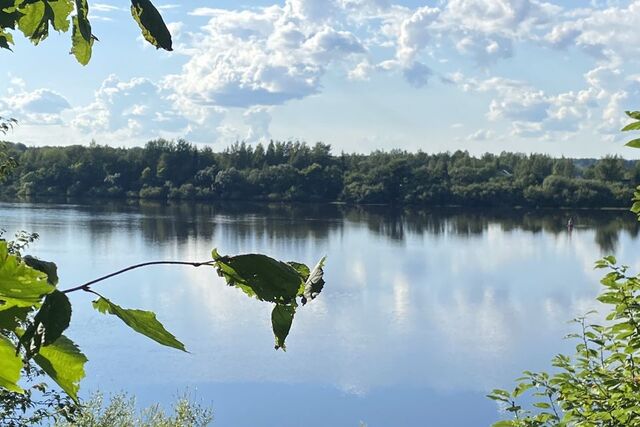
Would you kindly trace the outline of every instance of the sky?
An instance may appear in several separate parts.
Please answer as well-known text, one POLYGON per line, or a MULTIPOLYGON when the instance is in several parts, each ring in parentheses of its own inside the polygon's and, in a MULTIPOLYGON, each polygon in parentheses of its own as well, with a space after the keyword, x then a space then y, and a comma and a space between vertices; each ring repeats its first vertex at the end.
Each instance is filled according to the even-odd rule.
POLYGON ((90 64, 83 68, 69 53, 71 35, 54 33, 36 48, 16 35, 14 52, 0 51, 0 116, 16 117, 20 124, 8 138, 31 145, 107 144, 114 146, 136 146, 154 138, 183 139, 219 151, 235 141, 296 140, 331 144, 334 152, 362 152, 397 149, 431 152, 466 150, 474 154, 505 151, 537 152, 575 157, 598 157, 609 154, 640 158, 640 153, 624 146, 625 110, 640 110, 640 0, 555 0, 547 2, 536 0, 223 0, 155 1, 174 37, 174 52, 159 51, 144 42, 124 0, 91 1, 90 18, 97 39, 90 64))

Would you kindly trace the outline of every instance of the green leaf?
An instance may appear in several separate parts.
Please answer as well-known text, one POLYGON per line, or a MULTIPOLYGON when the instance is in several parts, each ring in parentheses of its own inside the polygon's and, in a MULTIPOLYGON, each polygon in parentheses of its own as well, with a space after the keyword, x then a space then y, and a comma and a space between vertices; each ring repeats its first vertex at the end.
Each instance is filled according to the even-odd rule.
POLYGON ((85 376, 84 365, 87 361, 86 357, 73 342, 64 336, 60 336, 53 344, 41 348, 38 354, 34 355, 34 360, 64 391, 77 402, 78 398, 79 384, 81 380, 85 376))
POLYGON ((72 0, 59 0, 55 1, 50 1, 46 4, 51 8, 51 12, 53 15, 52 25, 55 30, 61 32, 67 32, 69 28, 69 16, 74 8, 72 0))
POLYGON ((631 118, 635 119, 636 120, 640 120, 640 111, 625 111, 625 114, 631 118))
POLYGON ((104 314, 109 314, 117 316, 127 325, 135 331, 163 345, 181 350, 186 352, 184 345, 176 339, 176 337, 167 331, 157 319, 154 313, 147 311, 128 309, 124 309, 103 297, 93 302, 94 308, 104 314))
POLYGON ((310 272, 309 268, 307 265, 300 263, 291 261, 286 263, 296 270, 303 280, 306 281, 309 276, 310 272))
POLYGON ((172 40, 171 35, 161 15, 152 3, 148 0, 132 0, 131 11, 133 17, 138 24, 142 32, 143 37, 150 43, 157 48, 161 48, 172 52, 172 40))
POLYGON ((533 404, 533 406, 539 408, 543 409, 547 409, 551 408, 551 405, 549 403, 543 402, 537 402, 533 404))
POLYGON ((43 296, 52 292, 55 288, 47 282, 47 275, 28 266, 14 255, 8 255, 7 241, 0 241, 0 301, 5 302, 0 307, 0 311, 7 309, 14 306, 25 307, 29 307, 39 304, 43 296))
POLYGON ((32 268, 41 272, 47 274, 47 280, 51 285, 56 286, 59 279, 57 273, 57 267, 55 263, 51 262, 43 261, 28 255, 22 258, 25 263, 32 268))
POLYGON ((229 285, 238 287, 250 296, 255 296, 260 300, 272 302, 289 304, 295 300, 301 287, 304 283, 298 271, 290 265, 261 254, 253 254, 233 256, 220 256, 215 249, 212 253, 213 258, 216 262, 218 273, 223 277, 229 285))
POLYGON ((638 122, 634 122, 627 125, 621 129, 621 131, 625 131, 640 130, 640 121, 638 122))
POLYGON ((13 36, 12 34, 7 32, 2 28, 0 28, 0 48, 3 48, 8 50, 12 50, 10 46, 10 44, 14 44, 13 36))
POLYGON ((1 335, 0 336, 0 387, 10 391, 22 393, 23 391, 21 387, 19 387, 17 383, 20 378, 21 370, 23 366, 23 361, 17 354, 16 350, 9 339, 1 335))
POLYGON ((514 390, 513 395, 514 398, 519 396, 527 390, 528 390, 533 387, 533 384, 525 383, 519 383, 514 390))
POLYGON ((290 331, 295 313, 295 306, 289 305, 277 304, 272 311, 272 326, 275 338, 275 350, 281 348, 286 351, 285 341, 290 331))
POLYGON ((87 65, 91 58, 92 52, 92 48, 95 37, 93 36, 90 23, 88 19, 89 8, 87 0, 76 0, 76 9, 77 13, 72 20, 73 24, 72 37, 72 47, 71 52, 75 57, 77 61, 83 65, 87 65))
POLYGON ((47 37, 48 33, 48 23, 45 17, 45 3, 42 1, 27 4, 19 10, 23 14, 18 21, 18 27, 23 33, 27 37, 36 45, 43 39, 47 37))
POLYGON ((625 146, 627 146, 633 148, 640 148, 640 138, 636 139, 634 139, 626 143, 625 146))
POLYGON ((0 330, 13 331, 20 326, 21 322, 24 322, 29 314, 33 309, 33 307, 12 307, 5 310, 0 310, 0 330))
POLYGON ((68 327, 70 323, 72 311, 71 305, 67 296, 63 293, 57 290, 47 296, 42 306, 36 315, 33 321, 21 337, 20 343, 25 349, 28 358, 39 351, 42 346, 50 345, 58 339, 68 327))

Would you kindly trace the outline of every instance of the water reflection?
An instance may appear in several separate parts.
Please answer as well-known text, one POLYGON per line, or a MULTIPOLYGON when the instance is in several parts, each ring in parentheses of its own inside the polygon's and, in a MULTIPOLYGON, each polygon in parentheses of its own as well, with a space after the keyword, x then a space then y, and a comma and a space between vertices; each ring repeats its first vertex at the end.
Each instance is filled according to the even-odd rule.
MULTIPOLYGON (((24 228, 41 233, 42 239, 33 249, 35 254, 58 262, 63 282, 84 280, 135 262, 153 259, 203 259, 215 245, 228 253, 263 251, 277 258, 314 262, 321 254, 329 254, 326 276, 328 284, 320 298, 301 310, 288 340, 288 353, 274 352, 269 322, 269 308, 228 287, 211 271, 200 269, 153 269, 119 278, 105 285, 105 293, 123 305, 153 310, 190 349, 191 355, 173 353, 124 331, 119 324, 96 314, 82 295, 76 296, 72 334, 90 357, 88 388, 125 389, 147 393, 147 399, 168 399, 178 386, 195 385, 214 401, 220 425, 356 425, 359 419, 374 425, 395 425, 388 421, 401 412, 405 424, 424 425, 426 406, 449 415, 462 406, 477 416, 474 425, 486 425, 496 419, 496 407, 482 396, 491 388, 509 386, 522 370, 546 368, 552 355, 572 347, 560 339, 569 331, 565 321, 594 307, 599 272, 593 272, 593 262, 600 254, 614 252, 627 262, 633 262, 638 252, 638 226, 632 214, 623 211, 427 210, 352 207, 343 205, 175 204, 105 202, 98 204, 0 204, 1 225, 10 230, 24 228), (285 421, 274 411, 249 416, 241 402, 257 389, 266 407, 280 408, 283 389, 290 398, 316 402, 324 409, 312 419, 304 407, 291 410, 291 418, 285 421), (571 215, 575 228, 570 235, 565 226, 571 215), (335 403, 343 397, 352 403, 346 406, 335 403), (390 399, 388 393, 411 399, 390 399)), ((447 425, 470 425, 468 419, 446 418, 447 425)))
POLYGON ((370 233, 401 243, 409 236, 428 234, 436 236, 447 235, 470 237, 483 235, 494 224, 506 232, 518 230, 534 233, 545 232, 556 236, 567 234, 567 218, 573 218, 576 232, 595 230, 595 242, 603 254, 616 252, 620 234, 626 233, 633 238, 637 237, 640 227, 633 214, 624 210, 551 210, 495 209, 491 210, 447 209, 418 210, 373 206, 366 207, 335 204, 274 204, 229 202, 222 204, 176 203, 162 203, 150 201, 100 201, 90 204, 39 205, 25 204, 0 204, 4 208, 20 206, 41 210, 54 208, 73 211, 68 220, 80 221, 96 239, 114 231, 114 214, 118 216, 117 227, 132 232, 141 232, 146 240, 157 243, 172 241, 183 243, 190 239, 212 240, 220 223, 229 224, 235 237, 246 241, 253 240, 276 239, 294 241, 311 239, 321 240, 340 233, 348 223, 365 226, 370 233))

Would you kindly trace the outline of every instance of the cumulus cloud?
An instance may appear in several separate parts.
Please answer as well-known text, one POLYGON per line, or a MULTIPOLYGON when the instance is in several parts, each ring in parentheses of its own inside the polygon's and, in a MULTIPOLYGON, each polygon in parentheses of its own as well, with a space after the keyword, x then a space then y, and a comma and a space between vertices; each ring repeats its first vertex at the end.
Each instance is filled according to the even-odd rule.
POLYGON ((567 13, 551 28, 545 36, 545 40, 555 47, 564 48, 575 46, 598 58, 625 57, 637 57, 640 53, 640 36, 636 30, 640 24, 640 1, 631 1, 626 7, 622 7, 613 5, 602 9, 594 8, 588 10, 581 14, 567 13))
POLYGON ((24 83, 21 79, 13 79, 14 87, 9 91, 9 95, 0 99, 0 115, 4 116, 13 117, 25 124, 38 124, 45 125, 58 124, 62 123, 62 119, 61 114, 66 110, 70 109, 71 105, 65 97, 54 91, 47 89, 39 89, 32 91, 26 91, 24 83))
POLYGON ((243 115, 245 124, 247 125, 248 129, 245 141, 250 142, 259 142, 267 140, 270 138, 269 128, 271 121, 271 115, 268 107, 260 106, 256 106, 248 109, 243 115))
POLYGON ((355 62, 357 57, 364 54, 366 49, 355 34, 330 26, 324 17, 332 8, 326 6, 327 2, 290 0, 283 6, 274 6, 253 10, 232 11, 213 9, 197 9, 192 13, 211 18, 192 47, 193 54, 180 73, 167 77, 163 84, 198 104, 245 108, 261 105, 278 105, 290 100, 302 98, 320 92, 321 81, 330 63, 355 62))
POLYGON ((471 134, 466 137, 466 140, 471 141, 484 141, 488 140, 494 136, 495 134, 493 131, 484 129, 480 129, 475 132, 471 134))
POLYGON ((175 94, 146 78, 134 78, 128 81, 122 81, 114 75, 110 75, 95 93, 94 101, 89 105, 75 110, 75 116, 71 125, 86 135, 117 135, 124 138, 141 137, 155 137, 169 135, 190 136, 199 141, 206 136, 213 136, 216 123, 215 117, 221 113, 215 109, 194 109, 175 100, 175 94), (208 132, 203 132, 206 127, 208 132))
MULTIPOLYGON (((6 90, 7 96, 0 100, 0 111, 15 111, 34 123, 60 123, 65 116, 77 130, 135 137, 181 133, 195 140, 210 142, 220 136, 251 141, 268 138, 272 115, 279 105, 320 94, 324 84, 338 78, 366 81, 375 73, 400 76, 408 87, 423 88, 445 83, 447 90, 461 90, 487 98, 485 116, 488 121, 503 124, 512 135, 536 138, 562 137, 588 128, 604 135, 615 135, 625 120, 621 110, 633 108, 640 97, 640 77, 635 76, 640 52, 640 1, 618 2, 591 2, 578 9, 539 0, 443 0, 426 5, 410 6, 389 0, 283 0, 272 5, 232 10, 202 7, 191 10, 181 21, 169 23, 182 66, 157 80, 136 78, 123 81, 110 76, 96 92, 94 101, 82 108, 73 108, 63 95, 46 89, 29 92, 19 79, 6 90), (519 49, 533 45, 554 53, 554 49, 586 52, 590 69, 569 88, 545 86, 517 77, 517 71, 501 69, 511 78, 495 76, 496 64, 519 56, 519 49), (238 119, 233 125, 223 122, 228 110, 238 119), (451 74, 458 67, 465 71, 451 74), (188 19, 201 23, 199 28, 188 19)), ((91 10, 107 17, 125 9, 109 3, 97 3, 91 10)), ((483 129, 468 135, 467 140, 480 140, 495 136, 483 129)), ((166 5, 165 9, 175 9, 176 5, 166 5)))

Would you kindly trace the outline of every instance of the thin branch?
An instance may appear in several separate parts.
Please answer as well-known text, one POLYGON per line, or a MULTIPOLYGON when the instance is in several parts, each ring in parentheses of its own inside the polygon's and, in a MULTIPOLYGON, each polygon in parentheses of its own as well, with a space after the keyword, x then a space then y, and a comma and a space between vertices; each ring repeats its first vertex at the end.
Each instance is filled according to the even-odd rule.
POLYGON ((183 265, 195 267, 207 266, 211 266, 215 263, 214 259, 209 261, 201 262, 164 261, 159 261, 147 262, 130 266, 121 270, 117 271, 69 289, 61 291, 66 294, 82 290, 87 291, 91 285, 95 284, 126 272, 143 267, 155 265, 183 265))

